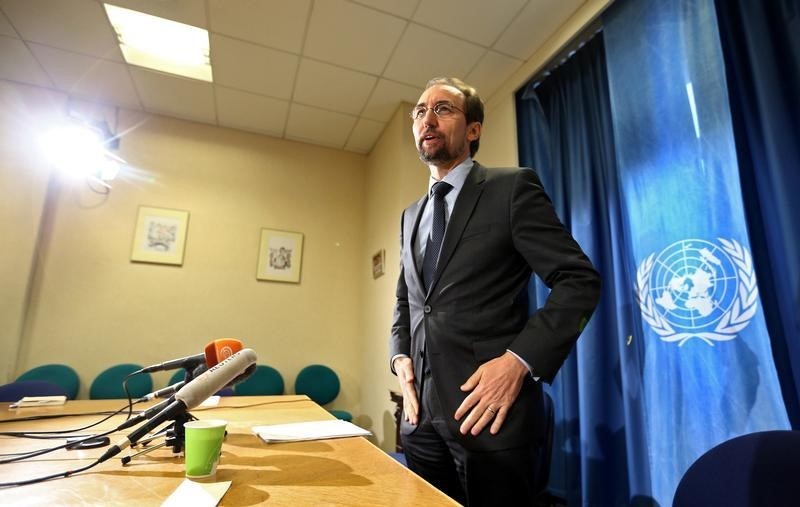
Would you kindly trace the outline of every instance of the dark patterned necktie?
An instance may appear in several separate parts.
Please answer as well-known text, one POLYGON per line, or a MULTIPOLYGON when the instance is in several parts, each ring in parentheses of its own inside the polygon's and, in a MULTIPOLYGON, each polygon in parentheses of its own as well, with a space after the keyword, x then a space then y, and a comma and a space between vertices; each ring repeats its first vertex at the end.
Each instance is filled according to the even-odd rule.
POLYGON ((446 226, 445 217, 445 196, 453 187, 449 184, 445 182, 436 182, 432 188, 432 202, 433 208, 431 232, 427 242, 422 269, 425 288, 427 290, 435 277, 437 265, 446 226))

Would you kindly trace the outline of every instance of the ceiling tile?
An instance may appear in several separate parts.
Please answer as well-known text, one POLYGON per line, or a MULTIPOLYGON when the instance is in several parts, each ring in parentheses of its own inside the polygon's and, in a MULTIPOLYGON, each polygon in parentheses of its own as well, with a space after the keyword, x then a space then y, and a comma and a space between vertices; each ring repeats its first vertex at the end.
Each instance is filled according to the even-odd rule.
POLYGON ((131 66, 130 71, 145 110, 152 112, 170 115, 180 118, 216 124, 215 107, 212 86, 209 82, 188 79, 146 70, 142 68, 131 66))
POLYGON ((304 50, 304 55, 365 72, 379 75, 385 67, 391 54, 397 43, 407 22, 396 17, 342 0, 328 0, 314 4, 304 50))
POLYGON ((15 81, 46 87, 51 87, 52 83, 23 41, 15 38, 0 36, 0 69, 0 79, 5 79, 15 81))
POLYGON ((357 123, 345 145, 346 150, 354 151, 360 153, 369 153, 386 126, 385 122, 379 122, 361 118, 357 123))
POLYGON ((299 54, 301 50, 310 6, 310 0, 238 0, 234 2, 229 0, 208 0, 211 31, 299 54))
POLYGON ((464 77, 475 64, 485 51, 481 47, 421 26, 416 24, 411 24, 404 34, 384 74, 388 78, 412 85, 422 87, 430 78, 438 76, 464 77))
POLYGON ((57 88, 69 94, 100 102, 109 102, 118 105, 139 108, 140 106, 132 81, 125 65, 121 63, 109 61, 53 48, 33 43, 28 44, 36 58, 55 83, 57 88))
POLYGON ((420 0, 353 0, 357 3, 375 8, 384 12, 396 15, 409 20, 420 0))
POLYGON ((216 86, 215 91, 219 121, 220 125, 245 130, 263 133, 273 136, 282 137, 289 107, 289 102, 224 87, 216 86))
POLYGON ((4 14, 0 11, 0 35, 4 35, 12 37, 18 37, 18 35, 4 14))
POLYGON ((216 83, 273 97, 288 100, 291 96, 299 58, 298 56, 220 35, 212 34, 211 41, 211 58, 214 81, 216 83))
POLYGON ((392 116, 402 101, 411 103, 415 103, 423 91, 421 87, 418 88, 384 79, 380 79, 361 114, 363 117, 384 122, 388 121, 392 116))
POLYGON ((527 0, 494 0, 490 2, 483 0, 422 0, 414 16, 414 20, 423 25, 479 44, 487 47, 493 44, 523 6, 527 0))
POLYGON ((499 88, 502 83, 512 75, 515 70, 525 62, 493 51, 487 51, 486 53, 476 66, 467 76, 465 81, 476 88, 483 99, 486 100, 499 88))
POLYGON ((106 2, 122 7, 156 16, 201 28, 208 28, 205 5, 203 1, 193 0, 108 0, 106 2))
POLYGON ((547 39, 551 37, 560 26, 583 4, 585 0, 532 0, 514 20, 507 30, 494 44, 493 49, 526 61, 547 39))
POLYGON ((359 114, 377 81, 375 77, 323 63, 303 58, 300 65, 293 99, 298 102, 346 113, 359 114))
POLYGON ((298 104, 291 104, 286 134, 286 138, 338 148, 343 147, 355 123, 357 118, 353 116, 319 109, 298 104))
POLYGON ((116 37, 100 3, 92 0, 2 0, 0 7, 24 40, 32 41, 78 53, 103 58, 107 60, 123 61, 116 37))

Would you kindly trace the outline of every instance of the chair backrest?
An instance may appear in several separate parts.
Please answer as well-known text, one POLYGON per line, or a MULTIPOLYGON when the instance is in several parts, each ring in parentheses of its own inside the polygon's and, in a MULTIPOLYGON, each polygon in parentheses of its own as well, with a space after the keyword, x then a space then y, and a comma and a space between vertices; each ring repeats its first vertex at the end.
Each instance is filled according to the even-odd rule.
POLYGON ((39 366, 26 371, 17 378, 16 381, 26 381, 37 380, 46 381, 61 387, 69 399, 75 399, 78 393, 80 382, 77 372, 72 368, 66 365, 53 363, 39 366))
POLYGON ((47 381, 37 380, 30 380, 26 381, 17 381, 0 386, 0 402, 14 402, 26 396, 57 396, 62 395, 66 396, 66 393, 62 387, 56 384, 47 381))
POLYGON ((179 369, 175 371, 175 372, 171 377, 167 384, 169 386, 174 384, 185 380, 186 374, 186 370, 182 369, 179 369))
POLYGON ((330 368, 324 365, 316 364, 304 367, 298 374, 295 383, 295 392, 298 394, 304 394, 320 405, 324 405, 331 402, 338 396, 340 389, 340 382, 337 374, 330 368))
MULTIPOLYGON (((90 399, 120 399, 127 398, 123 386, 123 379, 128 375, 142 368, 140 365, 127 363, 112 366, 102 371, 94 380, 91 385, 89 395, 90 399)), ((132 397, 137 398, 145 395, 152 391, 153 384, 152 377, 149 373, 143 373, 130 378, 128 382, 128 389, 132 397)))
POLYGON ((800 431, 764 431, 745 435, 728 440, 714 447, 699 457, 684 474, 677 487, 673 502, 673 507, 705 505, 722 505, 729 507, 784 506, 797 505, 800 498, 800 431))
POLYGON ((283 395, 285 389, 283 377, 275 368, 265 365, 258 365, 252 375, 242 382, 234 386, 234 391, 236 395, 246 396, 247 395, 283 395))

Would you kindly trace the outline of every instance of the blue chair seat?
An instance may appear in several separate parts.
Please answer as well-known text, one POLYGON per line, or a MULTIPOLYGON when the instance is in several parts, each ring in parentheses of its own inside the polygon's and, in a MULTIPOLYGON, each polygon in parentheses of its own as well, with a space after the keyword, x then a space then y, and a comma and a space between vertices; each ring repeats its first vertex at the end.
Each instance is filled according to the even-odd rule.
POLYGON ((66 396, 67 394, 61 386, 47 381, 37 380, 30 380, 28 381, 18 381, 0 386, 0 402, 15 402, 26 396, 66 396))
POLYGON ((343 420, 350 422, 351 422, 353 417, 351 413, 345 410, 329 409, 328 411, 338 419, 343 420))
POLYGON ((61 387, 70 400, 75 399, 79 391, 80 381, 78 374, 74 369, 66 365, 54 363, 39 366, 31 369, 20 375, 15 381, 34 381, 32 380, 46 381, 61 387))

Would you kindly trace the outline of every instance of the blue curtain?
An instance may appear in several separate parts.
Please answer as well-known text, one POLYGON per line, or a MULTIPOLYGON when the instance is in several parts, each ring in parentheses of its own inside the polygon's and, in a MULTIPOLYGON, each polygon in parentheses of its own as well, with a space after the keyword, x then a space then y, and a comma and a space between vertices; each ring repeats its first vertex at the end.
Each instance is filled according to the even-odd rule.
MULTIPOLYGON (((640 374, 642 351, 638 343, 629 339, 631 325, 636 322, 636 310, 630 287, 633 279, 620 248, 626 243, 618 189, 602 33, 597 35, 539 85, 532 83, 516 93, 520 159, 522 165, 536 168, 561 218, 604 276, 603 291, 600 304, 572 354, 548 390, 555 401, 556 423, 551 469, 550 492, 567 500, 568 504, 627 505, 632 497, 630 483, 641 484, 633 490, 649 491, 648 469, 642 455, 632 451, 643 438, 640 374)), ((537 300, 542 301, 547 289, 537 283, 537 300)))
POLYGON ((602 303, 550 390, 556 405, 557 426, 550 487, 571 504, 602 505, 669 505, 681 475, 696 458, 715 444, 744 433, 788 427, 750 255, 713 1, 617 1, 604 16, 604 30, 537 85, 527 85, 516 95, 521 164, 536 167, 562 218, 604 276, 602 303))
POLYGON ((800 194, 800 0, 717 0, 716 6, 724 58, 742 188, 745 212, 762 302, 785 403, 794 429, 800 429, 800 275, 800 214, 793 202, 800 194))

